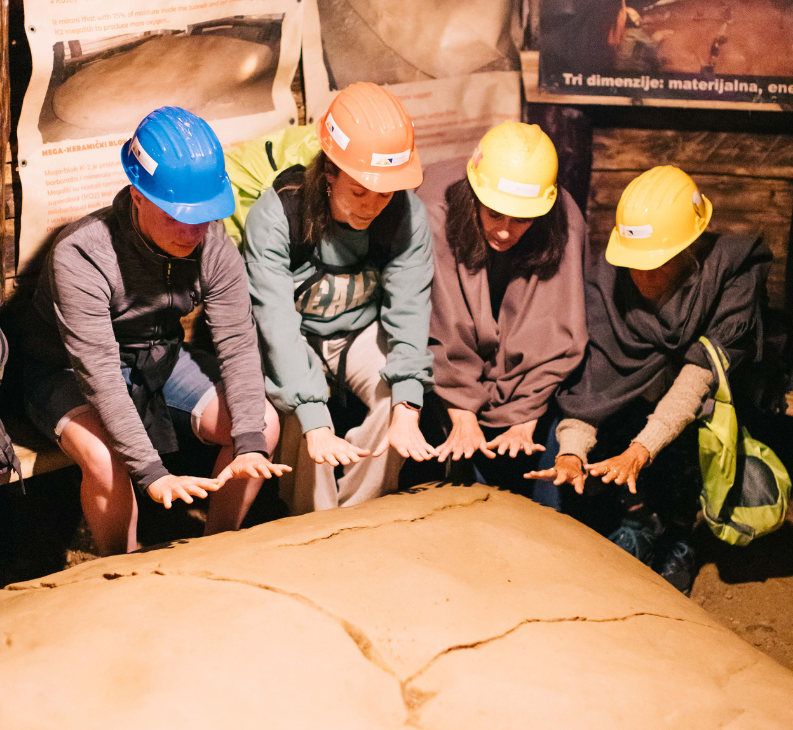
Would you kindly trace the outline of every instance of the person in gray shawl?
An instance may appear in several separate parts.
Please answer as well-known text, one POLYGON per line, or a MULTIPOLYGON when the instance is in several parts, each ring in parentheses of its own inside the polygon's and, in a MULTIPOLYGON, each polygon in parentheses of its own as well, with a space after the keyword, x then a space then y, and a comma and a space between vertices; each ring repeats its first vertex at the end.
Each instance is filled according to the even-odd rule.
POLYGON ((556 484, 570 483, 582 495, 587 475, 624 488, 618 498, 621 521, 609 538, 652 567, 682 591, 688 591, 693 580, 694 560, 687 536, 696 511, 696 479, 685 479, 685 451, 696 460, 696 432, 685 427, 694 421, 715 380, 700 335, 721 347, 730 359, 729 376, 741 362, 760 354, 762 335, 760 299, 770 253, 755 235, 714 235, 705 232, 712 215, 712 206, 686 173, 670 165, 651 169, 630 182, 619 201, 617 220, 604 257, 592 263, 584 274, 589 342, 584 362, 558 393, 558 402, 564 418, 556 429, 560 447, 554 468, 528 474, 533 478, 554 478, 556 484))
POLYGON ((423 425, 439 448, 439 461, 452 460, 454 478, 470 479, 529 494, 549 506, 558 506, 558 489, 549 484, 529 485, 522 477, 527 470, 553 464, 555 452, 553 413, 548 407, 557 388, 582 360, 586 341, 582 270, 587 237, 582 215, 569 194, 557 185, 557 155, 550 138, 536 125, 505 122, 486 133, 471 160, 454 160, 429 167, 418 193, 427 206, 433 233, 435 262, 430 327, 430 348, 434 355, 435 395, 429 401, 423 425))

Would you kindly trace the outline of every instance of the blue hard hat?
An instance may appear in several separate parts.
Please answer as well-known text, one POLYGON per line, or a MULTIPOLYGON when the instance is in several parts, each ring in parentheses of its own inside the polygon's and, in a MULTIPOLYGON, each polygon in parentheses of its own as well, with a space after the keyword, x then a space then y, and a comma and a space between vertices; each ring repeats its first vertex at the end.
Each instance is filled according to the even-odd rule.
POLYGON ((122 164, 129 180, 145 197, 175 219, 183 223, 196 224, 228 217, 234 212, 235 203, 220 143, 210 126, 202 119, 184 109, 177 107, 163 107, 150 113, 138 126, 132 138, 125 143, 121 151, 122 164))

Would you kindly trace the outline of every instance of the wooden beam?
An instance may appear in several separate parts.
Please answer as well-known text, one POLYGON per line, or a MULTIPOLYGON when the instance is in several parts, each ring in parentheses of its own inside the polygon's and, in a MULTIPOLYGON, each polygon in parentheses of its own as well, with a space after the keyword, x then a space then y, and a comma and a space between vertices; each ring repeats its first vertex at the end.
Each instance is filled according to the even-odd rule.
MULTIPOLYGON (((9 214, 6 203, 6 165, 10 128, 10 87, 9 64, 8 0, 0 0, 0 93, 1 97, 0 102, 0 159, 3 165, 3 170, 0 176, 0 202, 3 208, 3 221, 9 214)), ((5 300, 5 267, 0 265, 0 305, 5 300)), ((3 251, 5 251, 7 243, 5 234, 3 240, 3 251)))
POLYGON ((654 165, 673 164, 691 174, 728 175, 755 178, 793 179, 793 135, 753 134, 701 131, 656 130, 637 129, 596 129, 593 141, 594 170, 621 170, 642 171, 654 165))

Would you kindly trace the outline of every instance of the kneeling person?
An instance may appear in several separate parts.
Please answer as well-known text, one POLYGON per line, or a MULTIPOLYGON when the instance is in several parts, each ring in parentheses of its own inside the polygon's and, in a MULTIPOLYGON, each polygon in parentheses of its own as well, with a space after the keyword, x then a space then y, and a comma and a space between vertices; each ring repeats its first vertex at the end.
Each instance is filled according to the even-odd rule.
POLYGON ((218 220, 233 212, 234 202, 218 137, 203 120, 182 109, 165 107, 148 114, 122 150, 122 164, 131 183, 114 198, 112 207, 99 210, 66 227, 47 256, 24 333, 25 349, 32 360, 26 370, 25 401, 29 417, 49 436, 54 438, 82 469, 81 500, 88 523, 101 554, 127 552, 137 548, 137 506, 130 482, 168 509, 175 498, 189 502, 214 490, 205 533, 238 528, 265 478, 284 470, 268 461, 278 437, 278 419, 266 399, 257 342, 242 259, 218 220), (170 475, 159 455, 178 450, 175 429, 180 420, 190 421, 195 437, 221 446, 212 479, 170 475), (202 302, 218 358, 185 345, 180 318, 202 302))

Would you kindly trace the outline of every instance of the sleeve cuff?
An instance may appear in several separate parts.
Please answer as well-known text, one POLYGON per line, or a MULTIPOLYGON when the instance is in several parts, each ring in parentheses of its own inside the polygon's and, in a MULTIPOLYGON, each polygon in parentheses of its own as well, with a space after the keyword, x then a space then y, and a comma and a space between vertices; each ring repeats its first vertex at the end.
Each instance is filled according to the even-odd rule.
POLYGON ((424 391, 424 385, 418 380, 413 378, 409 378, 401 381, 394 382, 391 387, 392 395, 392 407, 401 402, 406 401, 420 406, 423 405, 424 391))
POLYGON ((243 433, 233 437, 233 443, 234 447, 233 451, 234 457, 246 453, 252 453, 257 452, 269 457, 270 455, 268 451, 265 437, 263 433, 254 431, 243 433))
POLYGON ((324 427, 333 428, 332 419, 325 403, 319 402, 307 402, 297 406, 295 412, 300 422, 303 433, 318 428, 324 427))
POLYGON ((557 427, 556 434, 559 445, 559 455, 568 454, 574 455, 581 459, 582 463, 586 463, 588 453, 594 446, 596 442, 596 428, 590 424, 580 420, 571 418, 561 420, 557 427))
POLYGON ((657 419, 651 416, 647 424, 637 436, 633 440, 646 448, 650 456, 651 461, 654 460, 658 453, 673 440, 678 434, 657 419))
POLYGON ((146 494, 149 486, 160 478, 169 475, 170 472, 166 469, 162 462, 158 460, 145 465, 141 470, 134 474, 131 474, 131 478, 135 486, 141 494, 146 494))

